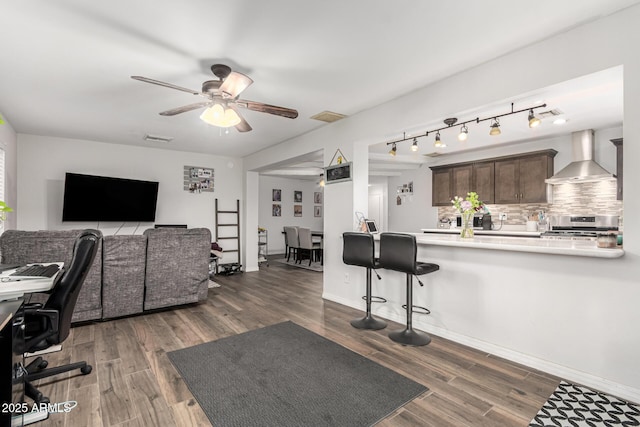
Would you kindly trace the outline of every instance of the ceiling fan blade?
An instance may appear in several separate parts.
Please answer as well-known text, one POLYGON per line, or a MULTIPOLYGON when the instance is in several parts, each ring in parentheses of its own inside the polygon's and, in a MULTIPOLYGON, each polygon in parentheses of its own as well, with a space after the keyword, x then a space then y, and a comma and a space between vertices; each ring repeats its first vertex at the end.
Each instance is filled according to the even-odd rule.
POLYGON ((236 113, 239 117, 241 121, 234 127, 240 132, 247 132, 252 130, 252 127, 246 121, 235 106, 236 105, 229 105, 228 107, 235 111, 236 113))
POLYGON ((206 102, 201 102, 188 105, 169 110, 159 113, 160 115, 165 116, 172 116, 200 108, 207 106, 211 104, 212 103, 208 101, 206 102))
POLYGON ((294 119, 298 117, 298 113, 296 110, 252 101, 240 99, 236 101, 236 105, 254 111, 266 113, 284 117, 294 119))
POLYGON ((205 95, 201 93, 201 92, 186 88, 175 85, 168 83, 152 79, 140 76, 131 76, 132 79, 157 85, 182 91, 196 95, 205 95))
POLYGON ((220 87, 220 91, 224 98, 234 98, 236 97, 249 86, 253 83, 253 80, 249 77, 241 73, 235 72, 232 71, 225 79, 220 87))

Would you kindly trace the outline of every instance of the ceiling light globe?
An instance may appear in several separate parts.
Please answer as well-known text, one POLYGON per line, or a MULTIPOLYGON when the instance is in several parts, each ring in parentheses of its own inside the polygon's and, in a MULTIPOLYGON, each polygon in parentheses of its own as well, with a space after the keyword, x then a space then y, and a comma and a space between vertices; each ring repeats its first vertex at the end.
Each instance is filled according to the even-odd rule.
POLYGON ((466 141, 468 137, 468 132, 462 131, 458 134, 458 140, 461 141, 466 141))
POLYGON ((411 151, 413 152, 417 152, 418 150, 417 140, 414 139, 414 141, 411 147, 411 151))

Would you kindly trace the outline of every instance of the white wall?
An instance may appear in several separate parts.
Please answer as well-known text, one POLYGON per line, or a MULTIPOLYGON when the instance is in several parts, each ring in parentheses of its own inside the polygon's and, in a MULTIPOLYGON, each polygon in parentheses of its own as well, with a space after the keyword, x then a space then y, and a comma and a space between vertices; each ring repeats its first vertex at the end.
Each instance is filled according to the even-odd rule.
MULTIPOLYGON (((558 270, 566 257, 560 257, 550 272, 555 279, 538 287, 533 271, 528 269, 527 292, 504 292, 519 278, 514 274, 495 274, 491 279, 491 286, 473 288, 473 282, 458 283, 456 277, 444 285, 452 300, 466 301, 471 287, 480 302, 488 302, 491 309, 483 311, 481 316, 447 311, 445 305, 435 319, 420 320, 420 327, 459 341, 479 343, 499 349, 503 356, 532 366, 549 367, 569 379, 578 377, 583 383, 640 402, 640 372, 637 361, 640 350, 640 335, 637 331, 640 315, 637 305, 640 300, 640 222, 627 220, 625 224, 625 256, 617 261, 599 263, 601 273, 595 274, 590 259, 566 259, 569 269, 558 270), (501 321, 507 321, 511 330, 528 339, 527 345, 520 340, 509 341, 495 326, 501 321), (524 319, 512 307, 524 307, 537 313, 539 322, 524 319), (574 344, 575 337, 585 337, 585 331, 595 331, 588 338, 588 346, 574 344), (529 343, 544 343, 533 352, 529 343), (580 322, 565 322, 564 318, 580 318, 580 322)), ((620 65, 624 65, 624 210, 627 217, 640 210, 640 168, 634 167, 640 155, 640 122, 640 57, 637 53, 640 37, 636 27, 640 17, 640 6, 634 6, 620 12, 551 37, 376 107, 372 108, 245 158, 245 170, 252 170, 324 148, 326 165, 338 147, 349 157, 364 145, 383 142, 421 123, 430 123, 457 111, 468 111, 571 79, 620 65)), ((340 234, 353 228, 353 212, 359 209, 360 194, 366 193, 366 184, 355 181, 325 187, 325 254, 324 297, 350 306, 364 308, 360 296, 364 287, 364 274, 342 264, 340 234)), ((401 300, 403 286, 385 273, 385 293, 377 293, 394 301, 401 300)), ((532 253, 518 260, 519 264, 544 268, 544 260, 532 253)), ((447 270, 456 269, 464 263, 443 264, 447 270)), ((429 301, 431 309, 440 310, 438 299, 429 301)), ((431 296, 431 288, 421 289, 416 294, 431 296)), ((562 167, 563 159, 559 154, 555 167, 562 167)), ((354 171, 365 166, 354 160, 354 171)))
POLYGON ((389 178, 389 229, 400 232, 416 232, 423 228, 435 228, 437 213, 437 208, 431 206, 431 189, 432 185, 431 172, 427 165, 422 165, 419 169, 415 169, 406 171, 399 176, 389 178), (413 195, 400 195, 401 205, 397 205, 397 187, 413 181, 413 195))
POLYGON ((259 225, 268 231, 268 244, 269 254, 285 253, 284 237, 281 233, 284 226, 294 226, 305 227, 315 230, 323 230, 324 203, 318 205, 314 203, 314 192, 321 192, 323 197, 323 188, 314 181, 273 177, 261 175, 259 179, 259 225), (295 217, 293 211, 294 201, 294 191, 302 191, 302 217, 295 217), (272 201, 272 189, 281 189, 281 202, 272 201), (281 217, 272 216, 272 204, 279 204, 281 208, 281 217), (322 206, 322 217, 314 217, 314 206, 322 206))
MULTIPOLYGON (((71 172, 155 181, 159 182, 156 224, 186 224, 190 227, 205 227, 210 229, 215 240, 214 201, 218 197, 222 209, 235 209, 237 199, 242 200, 242 160, 208 155, 110 144, 98 142, 18 134, 18 181, 17 227, 24 230, 61 229, 88 227, 97 227, 98 223, 61 222, 65 172, 71 172), (185 165, 209 167, 214 169, 214 192, 194 194, 183 190, 183 169, 185 165)), ((152 227, 153 223, 126 223, 118 234, 140 234, 147 228, 152 227)), ((123 223, 102 223, 98 226, 106 234, 113 234, 123 223)))
MULTIPOLYGON (((10 124, 6 116, 2 115, 4 124, 0 125, 0 146, 5 152, 5 174, 4 178, 5 186, 5 202, 15 210, 17 205, 17 136, 14 130, 10 124)), ((4 229, 15 229, 17 222, 16 218, 17 212, 14 212, 7 215, 7 219, 4 223, 4 229)))

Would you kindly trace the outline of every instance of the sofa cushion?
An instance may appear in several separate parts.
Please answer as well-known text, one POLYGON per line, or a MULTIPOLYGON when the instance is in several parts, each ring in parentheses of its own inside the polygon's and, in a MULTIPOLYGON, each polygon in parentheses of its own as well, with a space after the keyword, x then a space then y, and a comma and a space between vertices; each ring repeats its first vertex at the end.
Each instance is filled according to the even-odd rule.
POLYGON ((103 241, 103 282, 102 286, 103 318, 110 318, 124 316, 143 312, 146 257, 146 251, 147 237, 142 235, 117 235, 115 236, 104 236, 103 241))
MULTIPOLYGON (((0 237, 0 244, 1 262, 6 264, 13 263, 21 264, 45 262, 56 262, 61 261, 68 265, 71 261, 74 243, 81 230, 37 231, 7 230, 0 237)), ((101 284, 102 256, 102 244, 100 244, 94 261, 80 291, 74 311, 72 322, 100 319, 102 315, 101 284)), ((35 302, 44 302, 47 298, 47 294, 35 294, 30 301, 35 302)))
POLYGON ((147 310, 177 305, 197 302, 207 298, 209 260, 211 240, 211 232, 205 228, 184 229, 172 228, 146 229, 144 233, 147 238, 147 245, 144 310, 147 310))

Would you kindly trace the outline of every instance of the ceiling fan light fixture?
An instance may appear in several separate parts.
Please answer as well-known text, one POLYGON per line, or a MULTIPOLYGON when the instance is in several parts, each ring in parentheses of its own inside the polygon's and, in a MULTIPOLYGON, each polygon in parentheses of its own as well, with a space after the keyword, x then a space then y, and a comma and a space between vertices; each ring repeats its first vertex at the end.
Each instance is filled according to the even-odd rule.
POLYGON ((528 117, 529 127, 532 128, 539 126, 541 122, 541 120, 534 115, 533 109, 530 109, 530 111, 528 117))
POLYGON ((418 151, 417 138, 414 138, 413 141, 411 148, 411 151, 416 152, 418 151))
POLYGON ((501 133, 500 126, 499 122, 497 118, 492 119, 494 120, 490 127, 490 132, 488 133, 492 136, 500 135, 501 133))
POLYGON ((235 126, 241 122, 241 120, 237 113, 231 108, 225 108, 220 104, 216 104, 208 108, 201 114, 200 119, 206 123, 214 126, 226 128, 235 126))

